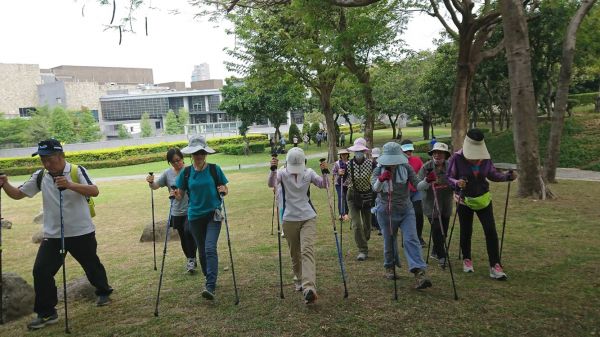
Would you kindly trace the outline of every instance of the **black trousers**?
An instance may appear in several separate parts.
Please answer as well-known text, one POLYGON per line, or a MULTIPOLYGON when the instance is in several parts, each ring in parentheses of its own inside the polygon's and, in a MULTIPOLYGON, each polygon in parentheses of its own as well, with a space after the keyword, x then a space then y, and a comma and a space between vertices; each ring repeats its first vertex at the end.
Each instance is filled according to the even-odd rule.
POLYGON ((171 216, 171 226, 177 230, 179 235, 182 249, 186 258, 196 258, 196 245, 193 237, 190 231, 186 214, 181 216, 171 216))
MULTIPOLYGON (((49 238, 43 240, 40 245, 33 268, 33 272, 35 296, 34 312, 41 316, 46 317, 56 313, 55 307, 58 301, 57 294, 57 288, 55 282, 54 277, 61 267, 63 259, 60 253, 61 247, 61 238, 49 238)), ((78 262, 84 270, 89 281, 96 289, 96 295, 110 295, 113 289, 109 286, 105 269, 97 255, 97 243, 94 232, 80 236, 65 238, 65 248, 78 262)))
POLYGON ((428 218, 431 225, 433 245, 432 250, 439 258, 446 257, 444 246, 444 236, 446 236, 448 231, 449 221, 449 217, 442 217, 442 223, 444 231, 442 235, 442 229, 439 222, 439 216, 434 218, 428 218))
POLYGON ((415 214, 416 223, 416 227, 417 233, 419 240, 423 240, 422 235, 424 220, 422 204, 422 200, 418 200, 416 201, 412 201, 413 206, 415 214))
POLYGON ((477 211, 475 211, 465 205, 459 204, 457 212, 458 214, 460 225, 460 244, 464 259, 471 259, 471 242, 473 222, 473 214, 476 213, 482 225, 484 231, 489 262, 490 266, 494 266, 496 263, 500 263, 498 237, 495 225, 492 203, 490 203, 487 207, 477 211))

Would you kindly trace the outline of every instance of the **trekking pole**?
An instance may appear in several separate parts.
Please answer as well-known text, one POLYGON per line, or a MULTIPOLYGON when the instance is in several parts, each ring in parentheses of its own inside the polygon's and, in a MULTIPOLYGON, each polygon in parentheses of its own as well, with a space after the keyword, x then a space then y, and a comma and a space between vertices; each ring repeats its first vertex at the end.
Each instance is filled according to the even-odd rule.
POLYGON ((442 220, 441 212, 435 186, 435 181, 431 186, 433 192, 434 200, 434 211, 437 207, 438 220, 443 239, 443 247, 445 254, 446 258, 444 262, 444 267, 446 262, 448 263, 453 289, 454 295, 454 299, 458 301, 458 297, 456 289, 454 276, 448 250, 446 239, 446 232, 442 220))
MULTIPOLYGON (((447 246, 450 247, 454 229, 458 211, 458 208, 460 204, 460 200, 464 198, 464 190, 460 188, 459 197, 455 204, 455 212, 454 214, 452 226, 450 230, 450 234, 448 238, 448 241, 447 246)), ((461 179, 467 181, 466 177, 461 177, 461 179)), ((459 255, 460 255, 460 243, 459 245, 459 255)), ((460 260, 460 256, 459 256, 459 260, 460 260)))
MULTIPOLYGON (((503 223, 501 239, 499 255, 499 260, 501 264, 501 259, 502 255, 503 245, 505 230, 507 215, 507 210, 510 192, 511 181, 509 180, 508 182, 506 198, 503 223)), ((508 172, 512 180, 512 170, 509 170, 508 172)))
MULTIPOLYGON (((273 188, 273 197, 272 216, 272 220, 271 235, 273 235, 274 227, 275 208, 276 196, 276 188, 273 188)), ((271 155, 272 158, 276 158, 278 154, 273 152, 271 155)), ((274 171, 278 168, 275 165, 274 170, 272 166, 271 170, 274 171)), ((279 229, 278 230, 279 232, 279 229)))
MULTIPOLYGON (((4 318, 3 312, 4 314, 3 305, 3 289, 2 268, 2 213, 1 211, 2 207, 1 203, 2 189, 0 185, 0 324, 4 324, 4 318)), ((4 173, 0 172, 0 176, 4 175, 4 173)))
POLYGON ((388 225, 390 233, 392 253, 393 259, 393 264, 392 269, 393 267, 394 290, 394 300, 398 300, 397 284, 396 265, 396 240, 394 237, 392 229, 392 206, 391 202, 392 196, 392 181, 391 178, 388 182, 388 211, 389 221, 388 225))
MULTIPOLYGON (((282 263, 281 240, 281 226, 280 217, 279 204, 277 204, 277 220, 278 254, 279 271, 280 285, 280 299, 284 299, 283 285, 282 268, 282 263)), ((277 197, 277 189, 275 186, 273 189, 274 196, 273 211, 275 211, 275 200, 277 197)), ((274 164, 270 168, 272 172, 275 172, 277 168, 274 164)), ((275 152, 272 156, 275 158, 277 155, 275 152)), ((275 215, 273 212, 273 218, 275 215)))
MULTIPOLYGON (((152 219, 152 227, 153 247, 154 268, 155 272, 157 270, 156 259, 156 249, 155 228, 155 210, 154 205, 153 190, 151 186, 150 187, 151 195, 151 199, 152 219)), ((153 172, 149 172, 149 176, 153 176, 153 172)))
POLYGON ((340 221, 340 249, 343 255, 343 215, 344 215, 346 211, 344 195, 344 180, 342 175, 340 178, 340 204, 341 208, 340 221))
MULTIPOLYGON (((346 279, 346 274, 344 265, 343 260, 341 248, 340 244, 338 240, 338 235, 335 220, 335 214, 330 191, 328 184, 326 184, 327 197, 328 203, 330 210, 332 224, 335 240, 338 258, 338 260, 340 267, 341 273, 344 289, 344 298, 348 298, 348 293, 346 279)), ((322 163, 327 159, 321 158, 319 161, 322 163)), ((323 174, 329 174, 327 173, 323 172, 323 174)))
MULTIPOLYGON (((426 263, 427 265, 429 260, 430 254, 431 243, 432 239, 433 225, 431 222, 430 236, 429 234, 428 245, 426 261, 426 263)), ((433 215, 435 214, 432 214, 432 223, 433 221, 433 215)))
POLYGON ((226 228, 227 240, 230 258, 232 274, 235 293, 235 305, 239 305, 239 298, 238 291, 235 274, 234 263, 232 253, 230 237, 228 222, 224 199, 225 194, 222 192, 220 192, 221 200, 221 205, 223 209, 224 217, 226 228))
MULTIPOLYGON (((167 250, 167 245, 169 237, 169 231, 171 222, 172 214, 172 208, 175 197, 174 195, 169 195, 170 204, 168 220, 166 224, 166 229, 162 260, 159 281, 157 294, 154 315, 157 318, 159 314, 158 308, 159 304, 160 294, 162 284, 164 267, 167 250)), ((172 191, 178 188, 175 186, 171 186, 172 191)))
MULTIPOLYGON (((62 257, 63 285, 63 290, 65 321, 65 333, 70 334, 69 326, 68 321, 68 303, 67 296, 66 273, 66 267, 65 263, 66 253, 64 231, 63 204, 63 194, 64 188, 59 188, 59 201, 60 223, 61 245, 60 253, 62 257)), ((62 174, 58 175, 62 177, 62 174)))

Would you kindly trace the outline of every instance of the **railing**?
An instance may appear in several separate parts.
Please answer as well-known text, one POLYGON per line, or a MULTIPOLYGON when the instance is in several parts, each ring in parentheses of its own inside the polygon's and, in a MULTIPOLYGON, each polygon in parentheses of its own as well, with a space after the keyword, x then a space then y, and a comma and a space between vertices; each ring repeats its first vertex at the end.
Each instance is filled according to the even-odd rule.
POLYGON ((235 121, 233 122, 224 122, 210 123, 192 124, 188 124, 184 126, 185 134, 206 134, 204 135, 211 134, 214 136, 218 134, 222 136, 223 135, 237 135, 239 131, 238 127, 241 125, 241 121, 235 121))

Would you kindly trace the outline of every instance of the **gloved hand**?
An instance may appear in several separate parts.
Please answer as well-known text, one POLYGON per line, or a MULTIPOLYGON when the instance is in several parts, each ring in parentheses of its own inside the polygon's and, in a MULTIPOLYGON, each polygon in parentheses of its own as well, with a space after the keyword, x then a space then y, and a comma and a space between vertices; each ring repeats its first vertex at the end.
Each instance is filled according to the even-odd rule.
POLYGON ((433 171, 432 171, 428 173, 425 180, 426 180, 427 183, 429 183, 433 182, 437 180, 437 176, 435 172, 433 171))
POLYGON ((508 173, 508 180, 510 181, 514 181, 517 177, 518 176, 516 172, 511 170, 509 170, 508 173))
POLYGON ((278 159, 275 157, 273 157, 270 163, 270 170, 272 171, 276 171, 278 166, 278 159))
POLYGON ((387 170, 384 170, 379 176, 378 178, 380 182, 383 182, 387 180, 391 180, 391 172, 387 170))
POLYGON ((330 174, 330 172, 328 168, 328 165, 325 159, 320 159, 320 167, 322 175, 329 174, 330 174))

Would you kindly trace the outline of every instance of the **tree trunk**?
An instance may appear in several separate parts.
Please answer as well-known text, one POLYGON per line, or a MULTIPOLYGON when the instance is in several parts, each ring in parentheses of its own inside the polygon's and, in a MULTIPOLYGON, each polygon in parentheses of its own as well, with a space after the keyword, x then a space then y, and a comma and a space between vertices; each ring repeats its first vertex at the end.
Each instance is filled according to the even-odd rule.
POLYGON ((331 163, 335 161, 337 157, 337 149, 336 144, 337 140, 336 129, 336 123, 334 119, 334 115, 331 104, 331 96, 333 88, 333 84, 330 84, 326 82, 320 82, 318 95, 320 100, 321 109, 325 117, 326 126, 328 135, 328 162, 331 163))
POLYGON ((534 196, 541 199, 546 195, 547 190, 541 175, 535 97, 531 71, 531 61, 527 22, 520 0, 500 0, 500 6, 505 42, 506 54, 508 63, 512 110, 514 114, 513 123, 514 144, 519 169, 518 190, 518 195, 522 197, 534 196))
POLYGON ((434 130, 434 125, 433 120, 430 124, 431 132, 431 137, 433 138, 435 137, 434 130))
POLYGON ((453 96, 451 122, 451 129, 452 147, 457 151, 462 148, 463 141, 466 135, 468 127, 468 100, 473 77, 468 65, 462 65, 458 64, 457 77, 453 96))
POLYGON ((351 122, 348 114, 346 113, 345 113, 342 115, 344 119, 348 124, 349 125, 350 139, 349 141, 351 145, 353 142, 353 126, 351 122))
POLYGON ((423 139, 428 141, 429 137, 430 120, 427 116, 424 116, 422 120, 422 123, 423 139))
POLYGON ((564 117, 568 101, 568 93, 572 72, 572 65, 575 53, 576 41, 576 33, 583 19, 597 0, 583 0, 580 6, 572 18, 569 24, 563 45, 562 57, 556 96, 556 102, 552 119, 551 128, 548 142, 547 153, 544 170, 545 176, 548 182, 552 183, 556 183, 556 171, 560 155, 560 145, 564 122, 564 117))
POLYGON ((389 121, 392 128, 393 134, 393 135, 392 139, 396 139, 397 135, 397 131, 396 126, 398 117, 397 114, 395 119, 392 119, 391 114, 387 114, 388 118, 389 121))

